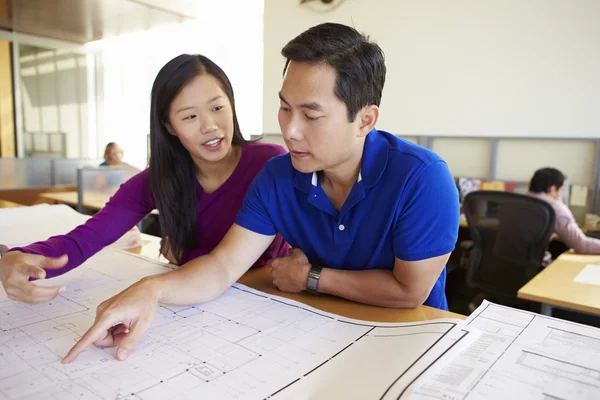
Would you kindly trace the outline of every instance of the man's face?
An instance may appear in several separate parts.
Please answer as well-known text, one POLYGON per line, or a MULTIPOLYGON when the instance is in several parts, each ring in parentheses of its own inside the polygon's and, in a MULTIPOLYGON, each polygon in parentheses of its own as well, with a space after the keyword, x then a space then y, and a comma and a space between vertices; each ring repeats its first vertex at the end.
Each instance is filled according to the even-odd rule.
POLYGON ((296 170, 306 173, 330 169, 347 161, 356 150, 356 146, 360 146, 360 127, 359 118, 355 118, 354 122, 348 122, 347 106, 338 98, 334 92, 337 74, 334 68, 326 64, 319 64, 291 61, 287 70, 280 93, 279 123, 286 144, 291 154, 292 164, 296 170))

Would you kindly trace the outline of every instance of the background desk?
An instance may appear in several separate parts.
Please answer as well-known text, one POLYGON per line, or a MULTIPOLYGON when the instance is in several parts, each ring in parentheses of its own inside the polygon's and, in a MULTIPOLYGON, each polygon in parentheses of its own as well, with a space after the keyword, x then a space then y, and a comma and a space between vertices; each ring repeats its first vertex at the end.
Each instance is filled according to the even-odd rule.
MULTIPOLYGON (((114 193, 92 192, 84 194, 85 199, 82 205, 83 207, 94 211, 98 211, 104 207, 114 193)), ((78 194, 75 190, 71 192, 55 193, 42 193, 39 195, 40 199, 51 201, 55 203, 65 204, 77 207, 78 205, 78 194)))
POLYGON ((600 315, 600 286, 574 282, 573 280, 587 264, 600 264, 600 255, 579 255, 572 253, 564 253, 531 280, 518 291, 518 298, 535 301, 542 303, 542 314, 551 315, 553 306, 564 308, 600 315))
POLYGON ((24 205, 10 201, 4 200, 0 200, 0 208, 10 208, 21 207, 24 205))
MULTIPOLYGON (((91 192, 85 194, 85 199, 82 205, 85 208, 94 211, 99 211, 106 205, 114 193, 102 192, 91 192)), ((55 204, 66 204, 74 207, 78 207, 78 193, 76 192, 50 193, 41 193, 39 197, 42 200, 49 201, 55 204)), ((158 211, 156 209, 151 211, 151 214, 158 215, 158 211)))
MULTIPOLYGON (((466 317, 462 315, 444 311, 426 306, 421 306, 415 309, 397 309, 378 307, 357 303, 333 296, 323 295, 314 296, 304 292, 296 294, 282 292, 273 286, 269 268, 255 268, 245 273, 238 281, 240 283, 260 291, 298 301, 320 310, 351 318, 381 322, 413 322, 441 318, 454 318, 465 319, 466 317)), ((160 239, 156 237, 143 234, 142 240, 145 244, 139 248, 128 250, 131 252, 143 255, 155 259, 159 253, 160 239)))

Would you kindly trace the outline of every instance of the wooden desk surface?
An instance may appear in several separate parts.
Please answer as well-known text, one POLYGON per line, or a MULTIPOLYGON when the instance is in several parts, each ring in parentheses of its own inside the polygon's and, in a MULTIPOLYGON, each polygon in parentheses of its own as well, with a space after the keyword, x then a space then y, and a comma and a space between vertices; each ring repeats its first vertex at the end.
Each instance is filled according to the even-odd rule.
POLYGON ((564 253, 531 280, 518 291, 518 298, 530 300, 565 308, 596 314, 600 314, 600 286, 574 282, 573 280, 587 264, 600 264, 600 255, 579 255, 572 253, 564 253))
POLYGON ((20 204, 10 201, 4 200, 0 200, 0 208, 11 208, 22 207, 25 205, 20 204))
MULTIPOLYGON (((327 295, 314 296, 304 292, 296 294, 285 293, 275 288, 272 283, 272 279, 268 268, 257 268, 249 271, 240 278, 238 282, 257 290, 301 302, 317 309, 350 318, 381 322, 414 322, 439 318, 452 318, 465 319, 466 317, 459 314, 448 312, 425 306, 421 306, 415 309, 395 309, 370 306, 327 295)), ((132 252, 156 259, 161 240, 156 237, 142 234, 142 241, 146 243, 140 248, 129 250, 132 252)))
MULTIPOLYGON (((95 210, 97 211, 103 208, 113 194, 112 192, 89 192, 84 195, 83 207, 95 210)), ((41 199, 48 200, 55 202, 74 206, 78 206, 78 194, 75 190, 74 192, 52 193, 43 193, 39 196, 41 199)))

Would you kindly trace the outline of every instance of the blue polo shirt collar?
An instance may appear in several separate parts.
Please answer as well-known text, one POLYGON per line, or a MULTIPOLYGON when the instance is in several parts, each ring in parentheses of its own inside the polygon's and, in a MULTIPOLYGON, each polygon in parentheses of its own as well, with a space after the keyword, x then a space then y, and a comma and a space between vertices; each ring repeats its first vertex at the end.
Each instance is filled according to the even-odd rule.
POLYGON ((307 201, 314 206, 336 218, 341 218, 365 197, 368 189, 376 185, 379 181, 386 167, 388 159, 389 144, 386 138, 374 129, 367 136, 365 143, 361 165, 357 181, 350 193, 340 212, 335 209, 320 186, 317 172, 309 173, 303 173, 295 171, 293 184, 295 188, 307 194, 307 201))
MULTIPOLYGON (((366 188, 370 188, 376 185, 379 181, 387 165, 388 159, 389 144, 386 138, 374 128, 367 136, 365 142, 359 175, 357 183, 362 183, 366 188)), ((293 184, 295 188, 305 193, 310 193, 311 189, 319 186, 318 173, 303 173, 295 171, 293 184)))

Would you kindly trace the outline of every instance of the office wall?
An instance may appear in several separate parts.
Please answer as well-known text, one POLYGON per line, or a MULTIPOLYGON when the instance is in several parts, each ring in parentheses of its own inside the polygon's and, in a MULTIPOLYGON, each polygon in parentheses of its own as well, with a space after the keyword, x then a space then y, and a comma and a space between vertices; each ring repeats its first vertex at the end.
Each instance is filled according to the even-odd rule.
POLYGON ((280 51, 287 41, 312 25, 326 21, 335 21, 355 26, 358 30, 368 33, 385 50, 388 72, 379 127, 402 135, 556 137, 600 137, 600 67, 600 2, 593 0, 510 0, 494 1, 460 0, 451 1, 439 0, 347 0, 331 13, 319 13, 299 5, 299 1, 265 0, 265 63, 263 128, 265 133, 279 133, 276 115, 283 62, 280 51))
POLYGON ((243 134, 248 137, 262 133, 263 0, 235 1, 235 13, 231 12, 232 2, 206 2, 205 12, 195 21, 128 35, 88 44, 89 47, 100 51, 96 68, 98 79, 97 93, 98 103, 98 150, 102 151, 106 143, 115 141, 124 148, 126 160, 138 164, 146 162, 146 136, 149 132, 150 95, 152 84, 160 68, 173 57, 183 53, 199 53, 209 57, 223 69, 231 81, 234 88, 238 117, 243 134))
MULTIPOLYGON (((88 154, 86 143, 88 132, 88 108, 87 59, 85 55, 29 46, 21 46, 20 55, 20 70, 23 128, 23 132, 41 132, 52 133, 61 132, 65 133, 66 156, 70 158, 89 157, 96 156, 88 154)), ((35 139, 41 141, 35 146, 50 153, 51 148, 56 149, 62 145, 58 142, 48 146, 46 136, 35 139)))
MULTIPOLYGON (((10 43, 8 41, 0 40, 0 157, 15 157, 15 142, 14 119, 13 96, 12 90, 13 84, 11 61, 10 43)), ((2 15, 0 7, 0 17, 2 15)))

